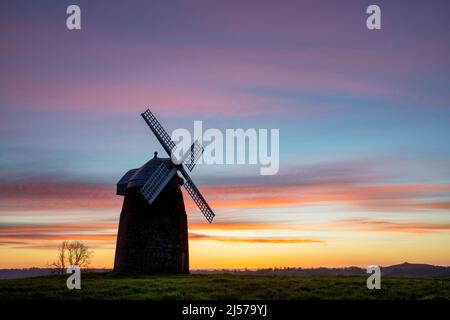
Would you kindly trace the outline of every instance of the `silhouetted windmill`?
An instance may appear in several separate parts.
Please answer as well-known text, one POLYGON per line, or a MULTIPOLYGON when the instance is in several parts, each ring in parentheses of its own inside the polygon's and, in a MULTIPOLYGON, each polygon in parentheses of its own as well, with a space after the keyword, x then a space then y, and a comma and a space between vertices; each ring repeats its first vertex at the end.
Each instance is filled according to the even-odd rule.
POLYGON ((191 172, 203 152, 203 148, 196 140, 180 161, 174 161, 172 155, 176 146, 154 115, 147 109, 142 116, 170 158, 158 158, 155 151, 155 157, 139 168, 130 170, 123 176, 117 184, 117 194, 125 196, 119 224, 114 270, 121 272, 152 273, 189 273, 187 217, 184 206, 182 194, 179 188, 183 184, 188 193, 197 205, 210 224, 215 215, 189 176, 184 166, 191 172), (178 176, 177 172, 181 173, 185 181, 178 176))

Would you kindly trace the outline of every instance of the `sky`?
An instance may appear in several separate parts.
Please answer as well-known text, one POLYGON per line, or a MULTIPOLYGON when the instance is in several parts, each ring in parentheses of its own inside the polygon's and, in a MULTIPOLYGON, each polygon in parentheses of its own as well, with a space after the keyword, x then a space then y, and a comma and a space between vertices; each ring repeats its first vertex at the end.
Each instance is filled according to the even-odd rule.
POLYGON ((0 268, 44 267, 56 258, 56 246, 63 240, 83 240, 94 250, 93 267, 113 267, 117 229, 123 198, 116 195, 116 183, 127 170, 141 166, 156 152, 165 153, 139 114, 149 107, 169 133, 178 128, 192 130, 195 119, 203 121, 203 128, 274 128, 280 131, 280 168, 277 175, 261 176, 256 165, 198 165, 191 176, 217 215, 213 223, 209 225, 186 193, 184 197, 189 223, 190 268, 196 269, 386 265, 407 262, 450 265, 450 30, 448 1, 38 1, 1 1, 0 7, 0 268), (381 7, 382 30, 366 29, 366 7, 374 3, 381 7), (66 7, 74 3, 81 7, 81 30, 66 29, 66 7))

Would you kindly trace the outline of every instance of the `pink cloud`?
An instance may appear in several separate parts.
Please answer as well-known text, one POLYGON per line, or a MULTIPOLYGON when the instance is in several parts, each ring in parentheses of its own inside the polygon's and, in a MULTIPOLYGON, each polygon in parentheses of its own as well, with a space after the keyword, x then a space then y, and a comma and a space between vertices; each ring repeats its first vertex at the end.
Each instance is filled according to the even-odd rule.
MULTIPOLYGON (((441 198, 450 194, 450 184, 421 182, 401 183, 389 182, 389 175, 370 167, 370 161, 354 162, 329 165, 325 164, 291 170, 289 175, 272 178, 269 183, 263 180, 242 178, 224 179, 221 185, 202 184, 201 189, 211 206, 217 209, 234 209, 280 207, 293 207, 323 204, 338 204, 351 209, 371 211, 432 211, 449 209, 449 202, 447 198, 441 198)), ((119 212, 123 198, 115 195, 115 187, 83 181, 59 180, 52 177, 30 178, 12 181, 5 181, 0 186, 0 211, 40 211, 44 210, 55 211, 68 211, 109 209, 119 212)), ((185 194, 187 208, 192 209, 196 208, 185 194)))

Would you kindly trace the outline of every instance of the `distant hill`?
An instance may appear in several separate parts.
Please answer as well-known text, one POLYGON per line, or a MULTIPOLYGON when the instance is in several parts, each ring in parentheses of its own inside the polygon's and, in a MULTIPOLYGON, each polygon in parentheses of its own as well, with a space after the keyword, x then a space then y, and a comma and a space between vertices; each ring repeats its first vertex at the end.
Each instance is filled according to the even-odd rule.
POLYGON ((431 265, 425 264, 413 264, 405 262, 406 263, 385 267, 383 267, 381 271, 382 275, 402 276, 415 277, 423 277, 427 276, 431 277, 440 276, 450 276, 450 267, 438 266, 431 265))
MULTIPOLYGON (((23 269, 0 269, 0 279, 13 279, 24 278, 44 276, 53 275, 52 269, 48 268, 25 268, 23 269)), ((111 269, 86 269, 85 272, 107 272, 111 271, 111 269)))
MULTIPOLYGON (((335 276, 367 275, 366 269, 358 267, 330 268, 323 267, 317 268, 271 268, 252 270, 247 269, 243 270, 231 269, 203 270, 191 270, 191 274, 220 274, 227 273, 245 275, 260 275, 265 276, 269 275, 286 276, 322 276, 326 275, 335 276)), ((391 266, 381 267, 381 274, 387 276, 422 277, 450 277, 450 267, 429 265, 427 264, 415 264, 404 262, 406 263, 391 266)), ((12 279, 34 277, 53 275, 52 270, 48 268, 29 268, 25 269, 0 269, 0 279, 12 279)), ((110 272, 112 269, 88 269, 83 272, 110 272)))
MULTIPOLYGON (((319 268, 272 268, 253 270, 228 270, 224 269, 220 270, 195 270, 191 273, 204 273, 208 274, 221 273, 245 274, 256 275, 280 275, 291 276, 296 275, 300 276, 325 275, 341 275, 345 276, 354 275, 367 275, 366 269, 358 267, 330 268, 321 267, 319 268)), ((429 265, 427 264, 413 264, 404 262, 406 263, 391 266, 381 267, 381 275, 416 277, 437 277, 441 276, 450 277, 450 267, 429 265)))

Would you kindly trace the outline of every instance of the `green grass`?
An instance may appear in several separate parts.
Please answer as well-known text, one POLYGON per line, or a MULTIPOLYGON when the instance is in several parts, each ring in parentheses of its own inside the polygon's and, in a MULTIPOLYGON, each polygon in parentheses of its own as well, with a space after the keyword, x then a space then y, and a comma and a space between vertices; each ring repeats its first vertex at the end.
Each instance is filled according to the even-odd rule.
POLYGON ((82 273, 81 290, 68 290, 66 286, 66 276, 56 276, 8 280, 0 280, 0 299, 131 299, 135 300, 148 299, 264 299, 450 299, 450 278, 416 278, 382 277, 382 290, 367 290, 366 285, 366 277, 360 276, 257 276, 224 274, 210 275, 140 276, 133 277, 114 274, 82 273))

